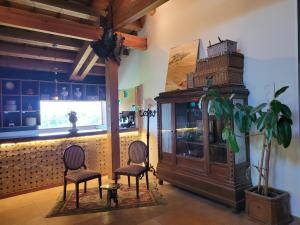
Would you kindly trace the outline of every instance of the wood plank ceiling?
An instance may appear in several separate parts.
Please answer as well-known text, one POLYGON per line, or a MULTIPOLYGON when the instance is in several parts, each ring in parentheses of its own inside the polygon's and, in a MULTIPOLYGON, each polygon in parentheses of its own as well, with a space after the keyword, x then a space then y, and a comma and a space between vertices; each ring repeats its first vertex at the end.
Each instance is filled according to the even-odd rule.
MULTIPOLYGON (((81 80, 87 75, 92 75, 101 76, 105 74, 105 65, 103 59, 98 59, 89 47, 87 52, 85 49, 89 46, 88 41, 98 38, 103 34, 99 24, 100 16, 104 16, 110 0, 78 0, 74 1, 52 0, 10 0, 8 1, 0 1, 0 66, 5 67, 41 71, 60 72, 68 74, 72 80, 79 76, 81 80), (54 30, 50 33, 49 29, 54 30)), ((133 23, 133 25, 126 28, 125 32, 139 31, 143 27, 133 23)))
POLYGON ((60 0, 0 0, 0 67, 5 67, 31 70, 66 73, 71 80, 82 80, 88 75, 92 75, 101 76, 105 75, 105 65, 104 60, 96 56, 89 45, 90 41, 100 39, 104 31, 100 25, 100 17, 104 17, 107 15, 106 8, 111 4, 119 19, 113 18, 117 22, 115 31, 120 31, 122 36, 125 37, 125 45, 144 50, 147 46, 146 39, 127 34, 135 34, 143 28, 144 15, 167 0, 157 0, 152 1, 146 0, 60 0), (134 6, 138 10, 135 14, 131 12, 127 17, 126 12, 133 2, 140 2, 134 6))

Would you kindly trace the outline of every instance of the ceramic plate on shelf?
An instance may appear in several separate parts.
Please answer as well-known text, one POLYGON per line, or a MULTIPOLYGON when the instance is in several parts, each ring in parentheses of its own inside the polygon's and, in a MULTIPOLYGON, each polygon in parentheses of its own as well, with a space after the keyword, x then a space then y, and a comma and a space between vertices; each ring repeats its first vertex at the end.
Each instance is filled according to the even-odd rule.
POLYGON ((15 87, 14 83, 10 81, 7 81, 5 84, 5 88, 8 90, 12 91, 15 87))

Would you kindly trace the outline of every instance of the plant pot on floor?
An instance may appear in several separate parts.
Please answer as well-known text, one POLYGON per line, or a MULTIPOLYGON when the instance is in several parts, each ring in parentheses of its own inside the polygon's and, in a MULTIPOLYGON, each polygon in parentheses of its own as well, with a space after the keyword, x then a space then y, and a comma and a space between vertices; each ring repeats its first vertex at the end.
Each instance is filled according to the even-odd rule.
POLYGON ((290 197, 288 192, 283 191, 272 188, 269 188, 269 195, 267 196, 262 195, 257 193, 257 186, 245 191, 246 195, 246 211, 248 215, 249 219, 254 221, 269 225, 284 225, 289 223, 292 219, 290 212, 290 197))

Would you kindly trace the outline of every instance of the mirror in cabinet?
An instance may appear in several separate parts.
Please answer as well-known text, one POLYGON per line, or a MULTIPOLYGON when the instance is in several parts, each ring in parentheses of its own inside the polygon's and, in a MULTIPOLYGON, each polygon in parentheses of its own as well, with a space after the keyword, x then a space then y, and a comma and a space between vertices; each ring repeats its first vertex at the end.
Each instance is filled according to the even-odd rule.
POLYGON ((180 156, 186 156, 198 158, 203 158, 204 154, 203 147, 203 126, 202 111, 200 110, 196 101, 190 101, 192 102, 175 103, 176 137, 176 154, 180 156))
MULTIPOLYGON (((249 151, 246 150, 249 148, 249 139, 245 134, 240 132, 234 120, 234 131, 236 135, 237 145, 238 143, 239 148, 239 152, 235 153, 234 158, 235 164, 238 165, 247 164, 247 160, 248 162, 250 159, 249 151)), ((242 105, 248 104, 247 103, 246 99, 240 98, 236 98, 232 100, 234 104, 238 103, 242 105)))
POLYGON ((172 121, 172 104, 170 103, 166 103, 168 104, 161 104, 161 144, 162 152, 165 153, 169 153, 171 154, 173 150, 173 140, 172 121))
POLYGON ((226 164, 227 162, 227 147, 226 143, 222 138, 222 131, 224 127, 224 119, 222 118, 217 118, 215 114, 210 109, 210 101, 208 101, 208 132, 209 152, 209 158, 210 162, 217 163, 221 163, 226 164))

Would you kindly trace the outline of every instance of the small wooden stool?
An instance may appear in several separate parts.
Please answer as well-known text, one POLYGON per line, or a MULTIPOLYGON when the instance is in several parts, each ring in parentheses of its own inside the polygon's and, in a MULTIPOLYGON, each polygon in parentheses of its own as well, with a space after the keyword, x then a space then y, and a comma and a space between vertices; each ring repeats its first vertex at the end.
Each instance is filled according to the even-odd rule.
POLYGON ((107 206, 111 207, 111 200, 113 200, 115 204, 115 206, 118 206, 118 198, 117 191, 120 187, 122 185, 118 184, 111 183, 111 184, 102 185, 100 188, 103 190, 107 190, 107 206))

